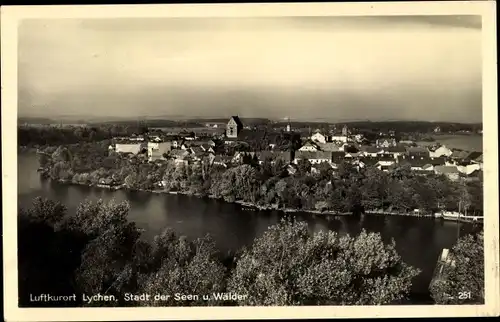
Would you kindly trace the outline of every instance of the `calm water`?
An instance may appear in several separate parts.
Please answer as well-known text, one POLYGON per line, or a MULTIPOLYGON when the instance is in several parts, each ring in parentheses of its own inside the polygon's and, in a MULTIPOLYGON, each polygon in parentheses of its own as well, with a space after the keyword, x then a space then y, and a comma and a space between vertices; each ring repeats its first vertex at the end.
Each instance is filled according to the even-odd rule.
MULTIPOLYGON (((483 151, 483 136, 479 135, 449 135, 443 134, 445 135, 437 135, 433 136, 436 141, 442 144, 447 146, 448 148, 452 148, 459 149, 467 151, 483 151)), ((418 144, 425 145, 431 145, 436 142, 417 142, 418 144)))
MULTIPOLYGON (((167 227, 171 227, 180 234, 192 238, 201 237, 208 233, 212 236, 222 251, 235 250, 250 243, 270 226, 278 222, 283 215, 275 211, 245 211, 238 205, 179 195, 154 194, 143 192, 113 191, 104 189, 70 185, 65 185, 42 179, 36 171, 38 164, 37 155, 24 153, 18 156, 18 182, 19 206, 28 207, 35 196, 42 196, 60 201, 68 207, 70 213, 75 210, 79 203, 87 198, 94 200, 98 199, 119 201, 128 200, 131 206, 129 219, 145 230, 143 238, 151 239, 167 227)), ((442 222, 438 220, 409 217, 384 216, 341 217, 328 219, 308 214, 297 214, 296 216, 308 222, 311 231, 333 230, 345 234, 358 235, 363 228, 370 232, 380 232, 385 242, 395 239, 398 252, 408 264, 419 268, 423 271, 413 282, 412 303, 425 304, 428 299, 428 287, 436 261, 442 249, 452 247, 456 240, 459 232, 462 235, 472 231, 471 225, 452 222, 442 222)))

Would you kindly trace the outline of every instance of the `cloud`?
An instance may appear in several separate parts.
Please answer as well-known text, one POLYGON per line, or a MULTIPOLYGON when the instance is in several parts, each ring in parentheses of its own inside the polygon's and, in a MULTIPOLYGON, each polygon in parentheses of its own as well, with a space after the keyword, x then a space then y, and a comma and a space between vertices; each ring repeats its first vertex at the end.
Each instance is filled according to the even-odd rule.
POLYGON ((136 113, 158 113, 165 111, 198 115, 209 111, 232 114, 227 110, 238 108, 261 113, 255 116, 288 115, 289 105, 296 105, 294 112, 302 117, 334 117, 340 113, 346 117, 361 118, 363 113, 381 118, 410 116, 424 118, 426 113, 440 111, 437 117, 481 120, 481 40, 480 21, 475 17, 427 17, 317 17, 240 19, 206 18, 55 20, 24 21, 19 30, 19 77, 20 111, 30 113, 39 105, 39 112, 51 104, 51 112, 63 111, 78 114, 77 106, 95 114, 120 113, 132 116, 136 113), (344 111, 332 113, 331 104, 344 111))

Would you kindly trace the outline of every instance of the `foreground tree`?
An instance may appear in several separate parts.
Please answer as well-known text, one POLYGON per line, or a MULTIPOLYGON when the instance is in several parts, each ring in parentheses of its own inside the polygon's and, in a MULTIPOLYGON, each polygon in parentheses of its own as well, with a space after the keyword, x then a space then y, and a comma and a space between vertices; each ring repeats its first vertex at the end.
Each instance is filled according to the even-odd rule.
POLYGON ((216 305, 220 302, 213 298, 214 293, 223 292, 225 285, 225 268, 217 256, 218 252, 213 241, 208 237, 197 239, 191 242, 184 237, 177 237, 172 230, 168 229, 154 239, 149 265, 154 270, 149 274, 140 277, 140 293, 149 294, 150 299, 140 301, 136 304, 143 306, 193 306, 216 305))
POLYGON ((384 245, 379 234, 362 232, 358 237, 341 236, 334 232, 310 234, 306 223, 300 222, 283 221, 279 224, 271 227, 266 233, 255 241, 250 249, 243 251, 229 282, 228 288, 230 292, 248 295, 244 300, 239 301, 239 305, 375 305, 395 303, 405 298, 411 288, 411 279, 420 272, 405 264, 396 252, 394 244, 384 245))
POLYGON ((430 289, 431 295, 437 304, 475 304, 484 303, 484 236, 482 232, 477 235, 468 235, 460 238, 457 243, 452 249, 450 255, 452 260, 450 264, 443 267, 442 273, 431 285, 430 289))

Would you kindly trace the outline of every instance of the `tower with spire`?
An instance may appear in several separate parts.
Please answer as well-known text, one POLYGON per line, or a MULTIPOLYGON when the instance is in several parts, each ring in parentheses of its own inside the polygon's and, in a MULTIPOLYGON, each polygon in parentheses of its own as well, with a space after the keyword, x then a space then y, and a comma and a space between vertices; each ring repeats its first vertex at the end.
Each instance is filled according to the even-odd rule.
POLYGON ((347 125, 344 125, 342 129, 342 136, 348 136, 348 130, 347 125))
POLYGON ((286 132, 291 132, 291 130, 290 117, 288 117, 287 120, 286 132))

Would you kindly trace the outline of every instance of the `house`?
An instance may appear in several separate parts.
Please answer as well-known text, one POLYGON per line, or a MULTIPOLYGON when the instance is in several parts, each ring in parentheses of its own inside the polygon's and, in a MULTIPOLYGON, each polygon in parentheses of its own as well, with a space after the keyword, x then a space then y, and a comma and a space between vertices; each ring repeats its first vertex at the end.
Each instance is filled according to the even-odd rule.
POLYGON ((202 144, 201 143, 200 147, 204 152, 215 153, 214 149, 213 148, 213 147, 206 143, 202 144))
POLYGON ((316 146, 320 149, 318 150, 330 152, 339 151, 343 150, 343 146, 340 146, 336 143, 332 142, 329 142, 325 143, 317 143, 316 146))
POLYGON ((451 180, 455 181, 459 179, 459 174, 458 167, 454 166, 435 166, 434 168, 434 172, 439 175, 444 175, 450 179, 451 180))
POLYGON ((226 126, 226 137, 230 139, 233 138, 233 139, 238 138, 239 133, 240 133, 243 128, 243 124, 238 116, 232 116, 228 122, 226 126))
POLYGON ((474 163, 478 163, 482 164, 483 162, 483 155, 481 152, 481 155, 476 158, 472 160, 470 161, 474 163))
POLYGON ((400 145, 396 146, 393 146, 388 148, 384 151, 386 154, 390 154, 393 158, 398 158, 398 157, 403 155, 407 152, 405 147, 400 145))
POLYGON ((189 152, 185 150, 174 149, 170 151, 169 156, 175 160, 179 159, 183 159, 189 156, 190 154, 189 152))
POLYGON ((119 153, 131 153, 135 155, 141 152, 143 145, 140 143, 116 143, 115 146, 115 151, 119 153))
POLYGON ((413 146, 415 145, 414 141, 410 140, 403 140, 399 141, 400 146, 401 145, 408 146, 413 146))
POLYGON ((213 165, 217 165, 225 167, 227 167, 229 162, 223 158, 219 155, 215 156, 212 163, 213 165))
POLYGON ((298 151, 305 152, 315 152, 319 150, 319 146, 314 142, 310 141, 306 141, 304 144, 298 151))
POLYGON ((483 157, 483 153, 481 152, 471 152, 463 159, 466 160, 470 162, 478 163, 482 163, 483 157))
POLYGON ((286 151, 258 151, 260 152, 256 152, 257 158, 259 162, 259 164, 263 164, 266 159, 268 159, 268 158, 272 160, 271 162, 272 164, 276 161, 274 160, 280 159, 284 162, 286 163, 290 163, 291 161, 291 154, 293 153, 286 151))
POLYGON ((480 164, 475 163, 471 163, 469 164, 456 166, 459 172, 463 174, 468 176, 475 172, 475 171, 479 171, 483 169, 482 168, 480 164))
POLYGON ((386 156, 380 156, 377 158, 378 160, 376 164, 375 165, 378 169, 384 171, 388 171, 390 167, 394 165, 396 162, 395 158, 389 155, 384 155, 386 156))
POLYGON ((451 155, 450 158, 454 160, 462 160, 466 159, 469 154, 467 151, 459 150, 453 150, 451 155))
POLYGON ((154 161, 158 159, 162 159, 164 154, 168 154, 171 150, 172 146, 171 142, 148 142, 147 152, 149 161, 154 161))
POLYGON ((440 158, 421 157, 417 158, 409 158, 404 155, 397 158, 397 162, 401 164, 408 164, 411 166, 411 170, 418 171, 432 171, 437 166, 445 166, 446 162, 446 159, 442 157, 440 158))
POLYGON ((442 145, 438 147, 431 147, 427 150, 429 150, 429 156, 432 157, 443 157, 441 156, 450 157, 453 153, 453 151, 449 149, 444 145, 442 145))
POLYGON ((382 154, 385 152, 383 148, 372 146, 361 146, 359 150, 360 150, 360 154, 367 157, 375 157, 380 154, 382 154))
POLYGON ((347 143, 348 139, 347 135, 333 135, 328 139, 332 142, 336 142, 347 143))
POLYGON ((353 161, 352 164, 356 166, 357 166, 358 169, 360 169, 368 167, 376 166, 379 160, 377 159, 379 158, 371 157, 361 157, 358 159, 353 161))
POLYGON ((423 147, 410 147, 408 150, 408 155, 410 159, 421 159, 428 158, 430 157, 428 149, 423 147))
POLYGON ((321 133, 320 132, 316 132, 311 136, 311 140, 314 142, 322 143, 326 143, 327 141, 327 137, 321 133))
POLYGON ((345 152, 344 158, 347 159, 352 159, 360 157, 363 157, 363 154, 360 152, 345 152))
POLYGON ((387 148, 391 146, 396 146, 397 144, 396 139, 391 137, 387 137, 385 138, 380 138, 376 140, 376 146, 379 147, 387 148))
POLYGON ((297 151, 297 152, 294 159, 294 164, 298 164, 299 160, 303 159, 307 159, 312 164, 318 164, 324 162, 331 162, 332 154, 332 152, 318 151, 314 152, 304 151, 297 151))

